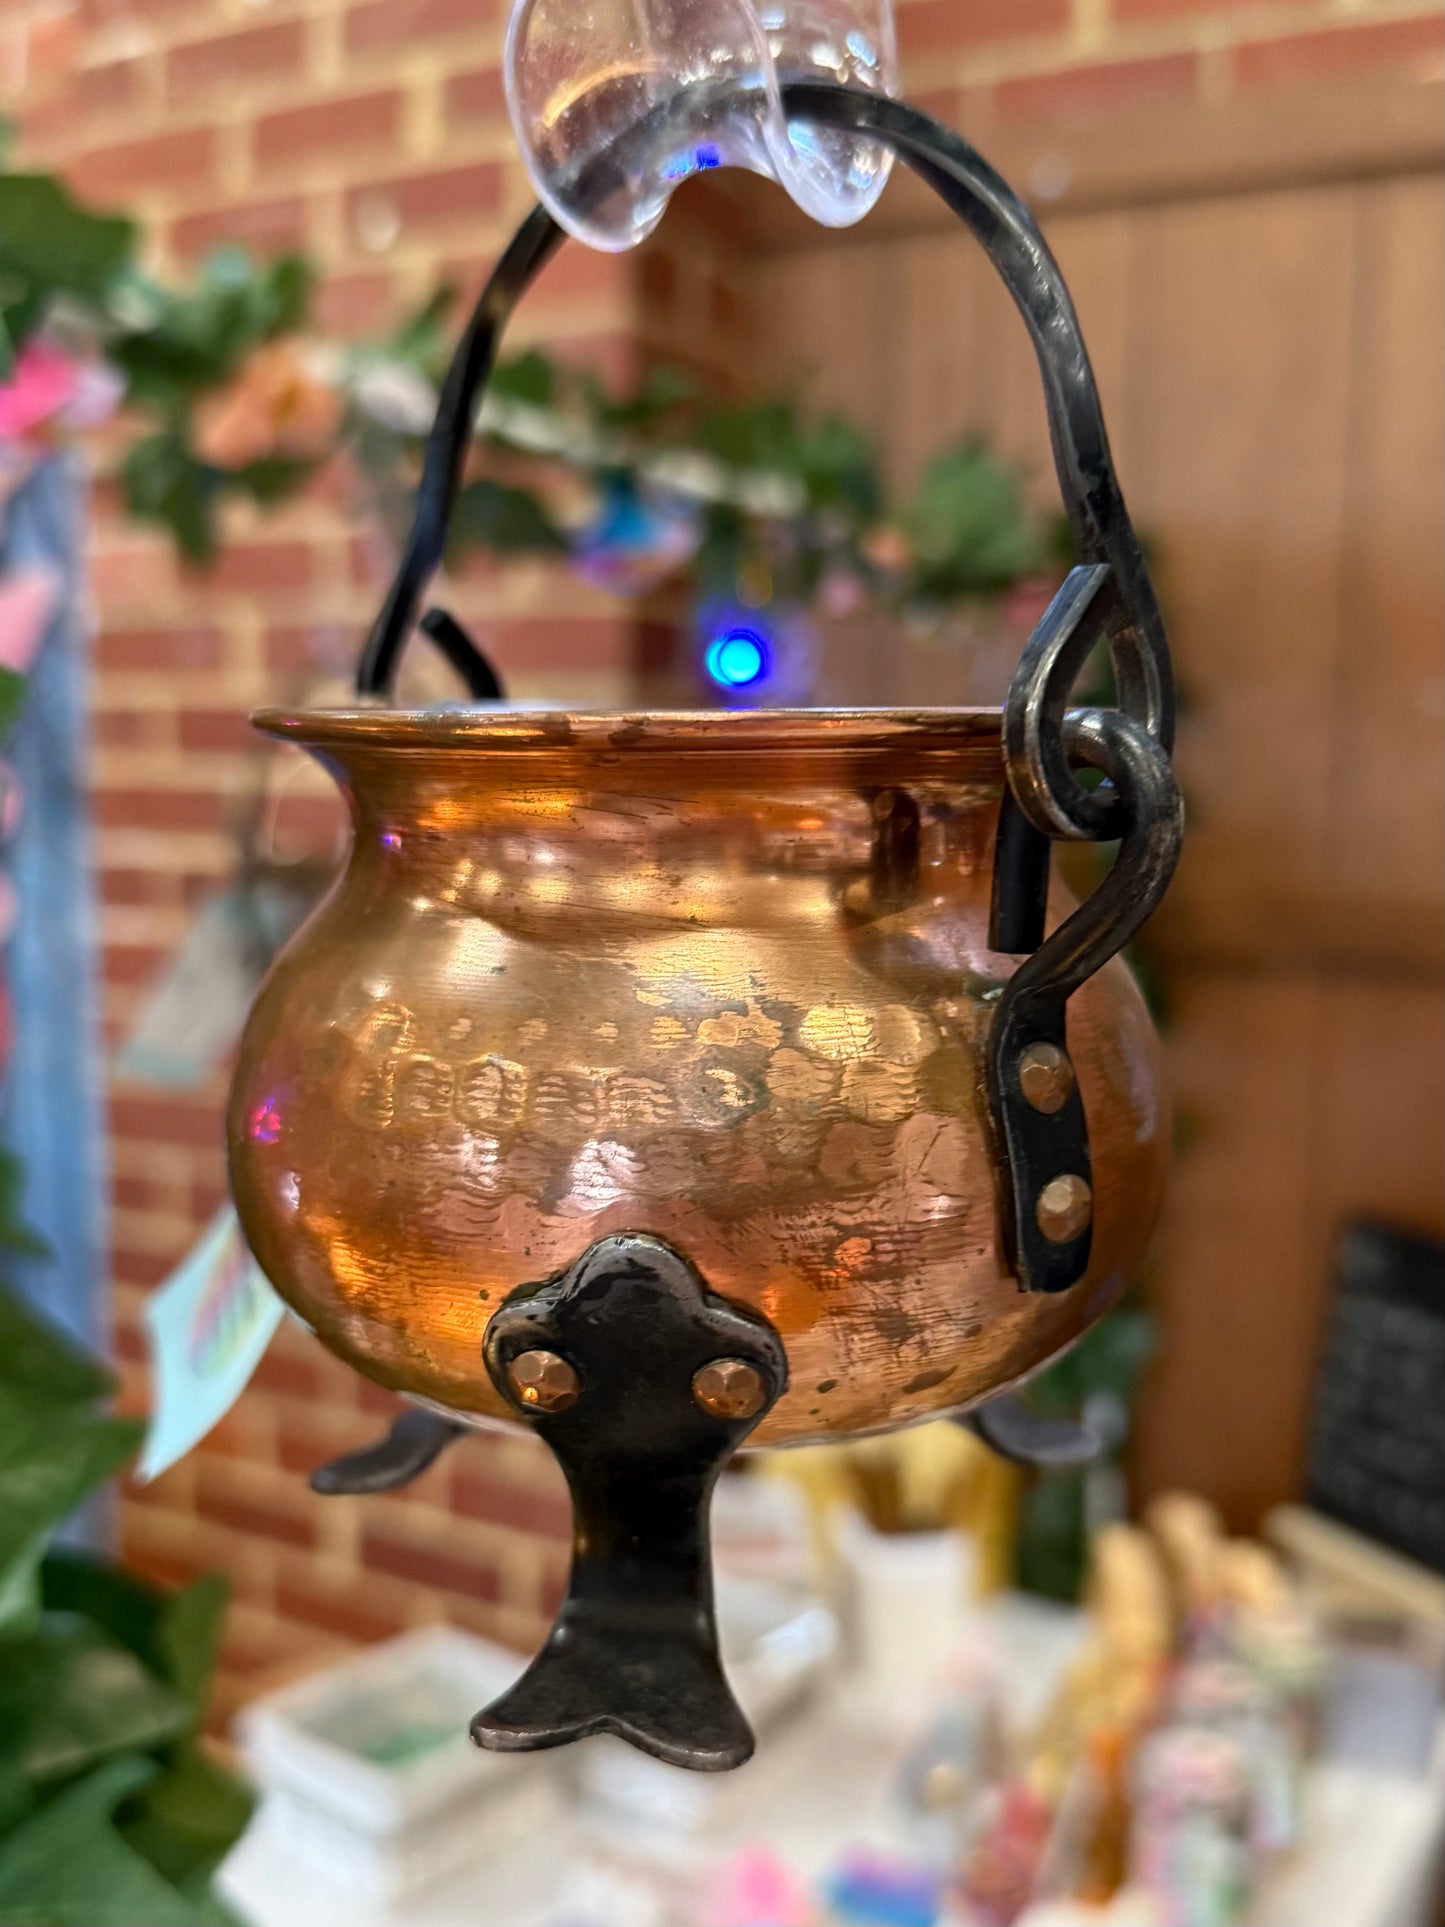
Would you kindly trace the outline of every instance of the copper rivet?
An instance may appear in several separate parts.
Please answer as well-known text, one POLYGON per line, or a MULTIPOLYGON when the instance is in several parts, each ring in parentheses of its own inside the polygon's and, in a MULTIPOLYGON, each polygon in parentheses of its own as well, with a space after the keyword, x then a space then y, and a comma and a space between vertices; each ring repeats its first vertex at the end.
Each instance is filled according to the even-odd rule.
POLYGON ((1092 1214, 1092 1195, 1090 1187, 1084 1179, 1074 1174, 1066 1174, 1052 1179, 1041 1189, 1036 1206, 1036 1217, 1039 1228, 1046 1239, 1055 1244, 1069 1243, 1081 1235, 1090 1223, 1092 1214))
POLYGON ((536 1349, 517 1354, 508 1367, 508 1378, 515 1397, 526 1406, 541 1412, 554 1413, 570 1407, 579 1396, 580 1382, 576 1371, 564 1358, 548 1350, 536 1349))
POLYGON ((1036 1111, 1049 1116, 1064 1108, 1073 1090, 1075 1079, 1073 1067, 1066 1053, 1054 1044, 1039 1042, 1028 1047, 1019 1059, 1018 1082, 1025 1100, 1036 1111))
POLYGON ((696 1401, 711 1415, 722 1420, 748 1419, 758 1413, 765 1401, 766 1389, 761 1375, 754 1367, 739 1359, 725 1358, 707 1363, 697 1371, 691 1384, 696 1401))

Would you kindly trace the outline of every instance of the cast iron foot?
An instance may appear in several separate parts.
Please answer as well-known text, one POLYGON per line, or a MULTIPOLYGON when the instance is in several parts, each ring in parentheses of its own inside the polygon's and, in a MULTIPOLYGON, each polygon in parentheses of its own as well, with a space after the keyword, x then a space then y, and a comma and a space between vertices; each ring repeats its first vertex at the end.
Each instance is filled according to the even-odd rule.
POLYGON ((717 1644, 708 1538, 708 1505, 721 1468, 787 1387, 786 1359, 781 1341, 766 1322, 711 1293, 689 1261, 653 1236, 623 1233, 600 1239, 562 1274, 514 1294, 494 1315, 483 1342, 486 1366, 499 1391, 550 1446, 566 1474, 574 1507, 573 1561, 567 1593, 547 1642, 520 1681, 473 1720, 472 1738, 491 1751, 521 1751, 555 1746, 608 1732, 671 1764, 702 1770, 732 1769, 752 1756, 754 1738, 723 1674, 717 1644))
POLYGON ((1050 1419, 1035 1414, 1015 1396, 1008 1393, 981 1406, 958 1420, 999 1456, 1015 1464, 1042 1470, 1060 1470, 1085 1466, 1100 1456, 1101 1443, 1087 1428, 1071 1421, 1050 1419))
POLYGON ((415 1409, 401 1413, 383 1439, 319 1466, 309 1477, 312 1490, 324 1496, 369 1494, 393 1489, 419 1477, 447 1446, 469 1429, 425 1410, 415 1409))

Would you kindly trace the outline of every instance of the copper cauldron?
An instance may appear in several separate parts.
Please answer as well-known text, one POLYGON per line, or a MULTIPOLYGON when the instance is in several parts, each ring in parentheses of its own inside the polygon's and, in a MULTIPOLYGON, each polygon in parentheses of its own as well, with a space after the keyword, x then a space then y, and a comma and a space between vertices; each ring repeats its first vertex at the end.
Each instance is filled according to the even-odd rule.
POLYGON ((1070 1009, 1069 1050, 1091 1126, 1093 1244, 1085 1276, 1064 1293, 1023 1293, 1000 1234, 999 1184, 986 1087, 986 1037, 1014 960, 989 950, 987 932, 1003 765, 997 712, 510 716, 263 713, 259 724, 320 754, 348 794, 355 829, 346 876, 268 978, 246 1033, 231 1115, 232 1171, 244 1227, 261 1264, 321 1340, 371 1378, 464 1415, 511 1417, 482 1360, 489 1318, 516 1288, 558 1271, 607 1233, 648 1231, 687 1255, 717 1294, 762 1313, 785 1342, 790 1383, 751 1437, 774 1445, 883 1428, 974 1403, 1036 1368, 1098 1317, 1141 1254, 1160 1196, 1169 1123, 1153 1029, 1128 971, 1116 958, 1082 988, 1070 1009))
MULTIPOLYGON (((1101 1315, 1143 1250, 1160 1198, 1169 1126, 1156 1043, 1140 996, 1116 953, 1158 902, 1177 856, 1181 817, 1168 763, 1173 698, 1160 614, 1115 481, 1089 366, 1059 274, 1025 211, 970 148, 909 108, 843 87, 787 87, 789 113, 888 139, 971 225, 1006 279, 1038 347, 1064 499, 1083 554, 1029 642, 1004 711, 572 715, 498 711, 262 713, 258 725, 320 757, 347 795, 354 832, 346 873, 267 978, 245 1034, 229 1117, 232 1178, 246 1236, 282 1295, 328 1347, 417 1407, 386 1443, 322 1473, 326 1490, 370 1490, 412 1474, 467 1423, 508 1418, 535 1427, 566 1470, 578 1519, 570 1590, 543 1654, 472 1730, 485 1746, 522 1749, 608 1729, 688 1766, 735 1765, 752 1743, 718 1668, 707 1565, 706 1504, 717 1470, 737 1447, 833 1438, 978 1407, 1039 1367, 1101 1315), (1077 908, 1048 883, 1052 839, 1120 840, 1106 881, 1077 908), (1067 711, 1069 687, 1096 642, 1113 656, 1118 706, 1067 711)), ((561 238, 538 209, 506 252, 459 347, 430 444, 412 541, 361 663, 360 693, 384 699, 441 545, 476 402, 504 315, 561 238)), ((420 623, 485 694, 487 671, 456 623, 434 609, 420 623)))

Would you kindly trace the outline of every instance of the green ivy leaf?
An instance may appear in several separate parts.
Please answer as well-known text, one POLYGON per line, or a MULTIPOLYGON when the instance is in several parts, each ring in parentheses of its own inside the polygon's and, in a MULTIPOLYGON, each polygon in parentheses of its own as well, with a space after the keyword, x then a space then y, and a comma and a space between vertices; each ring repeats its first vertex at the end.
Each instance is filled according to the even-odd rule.
POLYGON ((124 1842, 109 1821, 119 1802, 154 1776, 154 1764, 139 1755, 126 1755, 107 1762, 39 1810, 0 1843, 0 1927, 142 1927, 197 1927, 197 1907, 124 1842))
POLYGON ((791 402, 783 399, 769 399, 714 410, 698 425, 697 440, 700 447, 722 461, 738 468, 764 468, 797 473, 799 440, 796 412, 791 402))
POLYGON ((48 175, 0 174, 0 283, 6 291, 0 298, 5 331, 13 345, 25 340, 41 322, 55 293, 71 294, 93 305, 102 305, 109 287, 125 269, 135 246, 136 229, 123 217, 95 214, 82 207, 59 181, 48 175))
MULTIPOLYGON (((445 362, 450 346, 448 323, 457 292, 454 284, 444 281, 422 306, 404 320, 385 343, 386 358, 404 361, 430 374, 445 362)), ((494 372, 493 381, 505 371, 500 368, 494 372)))
POLYGON ((216 546, 214 516, 222 479, 218 471, 203 463, 189 449, 180 429, 168 429, 138 440, 127 453, 121 469, 129 509, 138 518, 168 527, 186 559, 204 564, 213 558, 216 546))
POLYGON ((117 1472, 138 1447, 144 1426, 64 1403, 9 1384, 0 1383, 0 1637, 14 1638, 32 1629, 39 1611, 38 1571, 48 1538, 85 1497, 117 1472))
POLYGON ((817 510, 840 509, 860 523, 872 522, 881 512, 882 491, 873 454, 866 434, 854 424, 832 416, 799 437, 795 460, 807 489, 810 505, 817 510))
POLYGON ((300 331, 307 322, 317 273, 305 256, 287 255, 277 258, 261 271, 258 311, 264 339, 300 331))
POLYGON ((458 494, 449 535, 449 553, 458 554, 481 546, 500 554, 557 554, 566 550, 566 539, 535 494, 485 478, 467 484, 458 494))
POLYGON ((199 1718, 209 1680, 218 1658, 230 1587, 222 1574, 209 1574, 180 1591, 164 1596, 157 1634, 157 1648, 161 1671, 199 1718))
POLYGON ((0 743, 7 739, 17 720, 25 699, 27 680, 24 675, 6 666, 0 666, 0 743))
POLYGON ((302 329, 308 317, 314 281, 313 269, 300 257, 289 255, 258 269, 243 250, 227 247, 207 258, 195 289, 181 294, 153 286, 144 290, 151 312, 142 327, 118 335, 109 346, 109 359, 126 375, 128 399, 176 418, 206 389, 227 381, 253 349, 274 337, 302 329))
POLYGON ((1025 504, 1017 472, 993 456, 980 442, 972 440, 943 454, 927 467, 899 523, 913 550, 916 567, 914 590, 923 599, 946 601, 969 595, 997 592, 1042 569, 1048 560, 1047 538, 1025 504))
MULTIPOLYGON (((105 1396, 115 1389, 112 1375, 92 1358, 64 1331, 25 1303, 18 1294, 0 1285, 0 1386, 14 1383, 30 1395, 65 1402, 87 1402, 105 1396)), ((19 1185, 19 1164, 10 1154, 0 1153, 0 1223, 11 1226, 15 1192, 19 1185)), ((0 1242, 15 1248, 9 1236, 0 1236, 0 1242)))
POLYGON ((254 1798, 239 1780, 208 1756, 197 1744, 188 1743, 177 1749, 170 1765, 126 1803, 117 1816, 117 1827, 124 1839, 174 1885, 192 1892, 207 1883, 246 1827, 254 1808, 254 1798))
POLYGON ((558 386, 557 373, 551 359, 538 350, 532 350, 501 363, 493 370, 488 382, 488 394, 506 400, 544 408, 553 406, 558 386))
POLYGON ((69 1778, 114 1753, 154 1747, 178 1735, 190 1724, 191 1712, 185 1700, 146 1669, 134 1655, 82 1617, 48 1615, 21 1648, 9 1647, 0 1671, 0 1771, 17 1768, 35 1783, 69 1778))
MULTIPOLYGON (((23 1164, 13 1153, 0 1148, 0 1251, 10 1251, 25 1257, 45 1259, 52 1256, 49 1245, 25 1223, 20 1203, 24 1182, 23 1164)), ((5 1374, 0 1366, 0 1377, 5 1374)))
POLYGON ((161 1679, 188 1705, 195 1721, 201 1716, 205 1691, 218 1654, 229 1588, 224 1575, 208 1575, 177 1592, 165 1593, 110 1561, 84 1550, 61 1547, 47 1554, 41 1570, 42 1604, 47 1612, 85 1615, 161 1679))
POLYGON ((232 473, 228 478, 229 485, 246 494, 263 507, 275 506, 289 499, 300 490, 317 469, 315 461, 275 457, 256 461, 232 473))
MULTIPOLYGON (((194 1736, 219 1645, 228 1586, 220 1575, 208 1577, 176 1594, 166 1594, 90 1552, 58 1547, 47 1556, 42 1567, 42 1600, 48 1614, 80 1615, 162 1685, 179 1720, 164 1750, 162 1771, 118 1809, 115 1823, 123 1839, 191 1899, 195 1926, 230 1923, 229 1912, 205 1891, 211 1875, 245 1828, 254 1803, 244 1786, 209 1757, 194 1736)), ((0 1738, 0 1789, 7 1784, 4 1741, 0 1738)), ((27 1645, 10 1649, 23 1665, 27 1645)), ((0 1726, 5 1719, 3 1693, 0 1689, 0 1726)))
POLYGON ((158 1635, 166 1598, 160 1591, 131 1572, 87 1549, 58 1545, 47 1552, 40 1571, 41 1606, 46 1613, 79 1614, 91 1620, 155 1672, 165 1674, 160 1660, 158 1635))

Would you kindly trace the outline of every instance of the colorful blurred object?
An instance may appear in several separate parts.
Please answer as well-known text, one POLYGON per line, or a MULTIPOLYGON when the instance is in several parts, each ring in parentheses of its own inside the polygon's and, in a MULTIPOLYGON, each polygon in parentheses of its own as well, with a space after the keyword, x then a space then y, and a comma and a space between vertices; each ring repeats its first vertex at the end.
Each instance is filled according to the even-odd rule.
POLYGON ((17 354, 8 379, 0 384, 0 440, 26 439, 63 412, 75 399, 80 389, 79 373, 72 359, 44 340, 31 340, 17 354))
POLYGON ((709 1894, 700 1927, 818 1927, 818 1916, 808 1889, 791 1868, 775 1855, 759 1849, 742 1853, 723 1868, 709 1894))
POLYGON ((597 514, 590 523, 571 537, 571 559, 574 572, 586 581, 617 594, 645 595, 690 562, 702 538, 696 511, 675 499, 640 490, 632 477, 613 476, 603 480, 597 514))
POLYGON ((839 1927, 934 1927, 939 1919, 943 1896, 943 1882, 937 1874, 901 1859, 862 1849, 849 1853, 825 1884, 826 1898, 839 1927))
MULTIPOLYGON (((60 581, 54 570, 35 568, 0 577, 0 670, 21 679, 28 674, 57 604, 60 592, 60 581)), ((0 715, 0 728, 9 715, 0 715)))
POLYGON ((342 425, 346 405, 334 382, 326 380, 321 356, 294 338, 285 337, 265 343, 254 351, 229 382, 199 403, 194 416, 194 448, 200 459, 218 468, 240 469, 263 460, 317 461, 331 453, 342 425))

